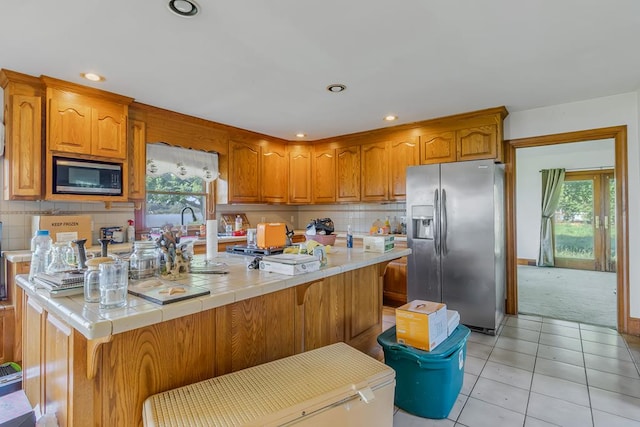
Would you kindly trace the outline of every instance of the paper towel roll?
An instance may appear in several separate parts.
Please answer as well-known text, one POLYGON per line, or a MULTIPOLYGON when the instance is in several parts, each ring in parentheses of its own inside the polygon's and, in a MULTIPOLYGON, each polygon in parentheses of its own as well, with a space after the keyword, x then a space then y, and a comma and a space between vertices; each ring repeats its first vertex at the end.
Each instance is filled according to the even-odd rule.
POLYGON ((206 220, 206 259, 208 260, 212 259, 216 257, 218 252, 218 231, 217 220, 206 220))

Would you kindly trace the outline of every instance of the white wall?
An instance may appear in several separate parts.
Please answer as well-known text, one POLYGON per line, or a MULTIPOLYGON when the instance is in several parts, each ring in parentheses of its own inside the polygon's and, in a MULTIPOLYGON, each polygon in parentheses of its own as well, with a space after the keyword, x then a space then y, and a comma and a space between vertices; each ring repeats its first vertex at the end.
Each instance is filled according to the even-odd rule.
POLYGON ((505 139, 514 139, 621 125, 627 125, 628 151, 628 190, 629 250, 630 300, 630 316, 640 319, 640 265, 634 261, 640 258, 640 225, 637 219, 640 214, 640 152, 638 126, 640 104, 637 91, 613 96, 510 113, 505 120, 505 139))
POLYGON ((597 169, 607 167, 613 168, 615 158, 614 139, 536 147, 516 149, 516 196, 517 258, 530 259, 536 259, 538 255, 541 211, 541 175, 540 170, 552 168, 579 169, 597 169))

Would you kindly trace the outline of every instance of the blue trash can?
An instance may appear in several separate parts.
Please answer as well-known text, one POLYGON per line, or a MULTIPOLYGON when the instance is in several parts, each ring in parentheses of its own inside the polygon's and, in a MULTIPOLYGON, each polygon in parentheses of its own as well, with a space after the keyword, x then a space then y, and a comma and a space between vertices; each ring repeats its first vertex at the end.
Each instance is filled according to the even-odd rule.
POLYGON ((459 325, 449 337, 430 352, 397 343, 395 326, 380 334, 377 339, 378 343, 383 347, 385 363, 396 371, 395 405, 407 412, 421 417, 438 419, 446 418, 451 410, 462 387, 464 376, 464 364, 466 357, 466 341, 471 332, 465 325, 459 325))

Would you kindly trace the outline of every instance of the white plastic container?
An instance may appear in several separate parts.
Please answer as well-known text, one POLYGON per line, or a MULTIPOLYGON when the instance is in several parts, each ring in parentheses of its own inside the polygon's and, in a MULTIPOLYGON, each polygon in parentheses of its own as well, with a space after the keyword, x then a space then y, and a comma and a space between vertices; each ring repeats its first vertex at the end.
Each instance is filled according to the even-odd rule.
POLYGON ((48 230, 38 230, 31 241, 31 249, 32 253, 29 276, 29 280, 32 281, 36 274, 44 272, 49 264, 52 245, 52 238, 51 238, 48 230))

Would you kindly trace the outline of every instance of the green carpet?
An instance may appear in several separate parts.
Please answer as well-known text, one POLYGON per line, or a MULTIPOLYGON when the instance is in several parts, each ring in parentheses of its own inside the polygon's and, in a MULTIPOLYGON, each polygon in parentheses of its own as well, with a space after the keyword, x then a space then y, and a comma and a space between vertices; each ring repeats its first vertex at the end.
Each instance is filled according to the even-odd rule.
POLYGON ((518 313, 537 315, 558 319, 616 328, 617 320, 616 274, 612 273, 545 267, 522 266, 518 265, 518 313))

